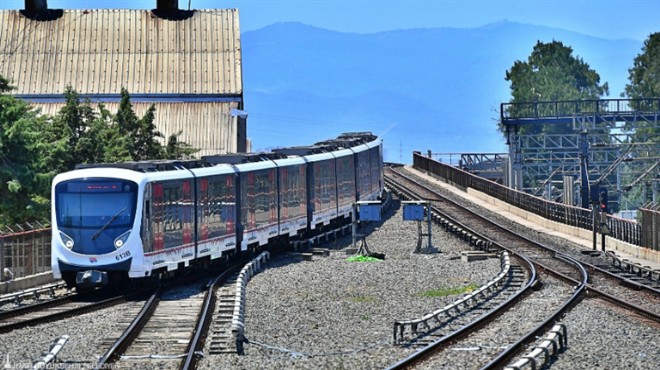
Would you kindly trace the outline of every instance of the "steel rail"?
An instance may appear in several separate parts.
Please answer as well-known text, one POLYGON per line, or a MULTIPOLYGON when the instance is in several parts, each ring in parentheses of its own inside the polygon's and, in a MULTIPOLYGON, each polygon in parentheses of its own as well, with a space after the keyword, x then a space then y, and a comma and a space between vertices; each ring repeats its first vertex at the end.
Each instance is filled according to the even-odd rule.
POLYGON ((33 297, 37 297, 45 293, 50 293, 51 296, 54 295, 54 291, 58 289, 62 289, 66 288, 66 283, 61 282, 59 283, 55 283, 49 284, 42 286, 31 288, 20 291, 7 294, 0 296, 0 305, 8 304, 9 303, 18 302, 22 299, 29 299, 33 297))
MULTIPOLYGON (((626 278, 611 272, 585 261, 580 261, 583 266, 603 274, 620 281, 638 290, 644 290, 655 294, 660 295, 660 290, 652 287, 626 278)), ((456 202, 425 186, 418 184, 439 198, 444 199, 441 201, 450 203, 455 206, 463 209, 476 217, 488 222, 501 229, 507 231, 506 227, 475 212, 462 206, 456 202)), ((548 251, 558 253, 557 251, 552 248, 539 243, 531 239, 519 234, 515 234, 519 238, 536 245, 548 251)), ((404 174, 392 170, 396 175, 408 180, 406 181, 417 183, 414 179, 404 174)), ((450 219, 457 224, 469 230, 466 226, 446 215, 443 217, 450 219)))
POLYGON ((603 291, 589 285, 588 286, 588 294, 593 294, 597 295, 601 298, 609 301, 621 307, 631 310, 656 322, 660 323, 660 314, 655 313, 643 308, 623 300, 603 291))
MULTIPOLYGON (((514 250, 484 236, 480 233, 449 215, 443 213, 436 207, 432 205, 432 211, 449 221, 463 230, 468 232, 490 242, 493 246, 507 251, 512 255, 521 258, 527 258, 526 256, 514 250)), ((580 281, 573 278, 553 269, 538 261, 531 261, 536 267, 541 269, 558 278, 571 283, 580 284, 580 281)), ((516 234, 516 236, 533 245, 543 248, 545 251, 553 253, 555 257, 559 255, 567 256, 539 243, 520 235, 516 234)), ((386 178, 386 182, 391 186, 396 186, 400 192, 407 196, 413 197, 415 196, 410 190, 396 184, 391 180, 386 178)), ((435 201, 446 201, 450 202, 456 206, 461 208, 473 215, 479 217, 487 222, 491 221, 469 210, 462 207, 451 200, 443 198, 435 201)), ((494 225, 503 230, 509 232, 504 226, 494 223, 494 225)), ((439 196, 441 196, 432 190, 420 185, 439 196)), ((409 182, 414 180, 407 179, 409 182)), ((591 287, 592 290, 596 289, 591 287)))
MULTIPOLYGON (((599 296, 626 309, 631 310, 656 322, 660 322, 660 315, 642 307, 638 306, 616 297, 599 289, 592 284, 588 284, 588 292, 599 296)), ((590 271, 599 273, 616 280, 627 286, 631 286, 638 290, 642 289, 649 292, 660 294, 660 291, 649 286, 637 283, 631 280, 605 270, 587 262, 579 261, 582 265, 588 267, 590 271)), ((445 197, 445 201, 463 209, 473 215, 501 229, 507 231, 506 227, 487 218, 469 209, 463 207, 459 204, 445 197)), ((514 234, 519 238, 537 246, 547 251, 559 254, 561 254, 552 248, 539 243, 531 239, 519 234, 514 234)), ((556 276, 577 283, 574 279, 565 276, 548 268, 537 262, 534 262, 556 276)), ((473 231, 465 226, 460 222, 447 215, 442 216, 459 225, 467 230, 473 231)), ((391 171, 410 182, 417 183, 414 179, 395 171, 391 171)), ((438 197, 443 197, 439 193, 425 186, 419 184, 417 185, 424 188, 438 197)), ((520 254, 502 246, 498 246, 517 256, 520 254)), ((391 183, 395 181, 386 177, 386 182, 391 183)), ((439 213, 436 207, 432 207, 439 213)))
MULTIPOLYGON (((588 274, 581 262, 569 256, 562 253, 558 253, 550 248, 541 245, 545 250, 555 253, 555 257, 566 261, 576 266, 582 277, 581 281, 576 280, 544 265, 535 261, 531 263, 564 280, 578 284, 574 294, 552 315, 545 321, 515 343, 484 367, 484 369, 490 369, 498 366, 502 366, 503 362, 510 358, 524 346, 549 327, 555 324, 555 321, 578 303, 584 297, 588 286, 588 274)), ((442 341, 446 338, 441 338, 439 341, 414 354, 394 365, 389 369, 398 369, 408 367, 424 358, 430 357, 440 344, 438 342, 442 341)), ((401 184, 397 184, 392 179, 386 178, 386 182, 390 186, 395 187, 406 196, 415 197, 412 191, 401 184)), ((447 215, 442 216, 462 228, 476 235, 480 234, 465 226, 460 222, 447 215)), ((508 251, 519 258, 527 258, 509 248, 505 248, 495 241, 491 241, 494 246, 508 251)), ((524 240, 538 246, 538 243, 523 237, 524 240)), ((434 205, 432 208, 434 212, 441 213, 434 205)), ((440 195, 424 186, 419 185, 439 196, 440 195)), ((464 208, 452 201, 447 200, 457 206, 464 208)), ((507 230, 502 225, 496 225, 500 228, 507 230)), ((475 212, 467 210, 472 214, 475 212)), ((479 216, 489 222, 491 221, 479 216)), ((478 325, 472 326, 476 329, 478 325)))
MULTIPOLYGON (((125 301, 126 297, 125 295, 120 295, 97 302, 67 310, 54 313, 27 320, 11 323, 6 325, 0 326, 0 333, 4 333, 18 329, 56 321, 67 318, 69 317, 91 312, 98 309, 118 304, 125 301)), ((32 308, 32 306, 26 308, 32 308)))
MULTIPOLYGON (((584 280, 579 284, 579 295, 577 291, 572 299, 552 316, 557 319, 562 313, 567 311, 575 305, 581 299, 588 294, 597 295, 622 307, 629 309, 650 319, 660 322, 660 315, 638 306, 634 305, 600 290, 588 283, 585 266, 609 277, 615 278, 623 284, 631 285, 635 287, 641 287, 653 292, 657 291, 651 287, 637 283, 585 262, 580 261, 523 236, 516 234, 517 237, 532 244, 540 247, 547 251, 555 253, 555 256, 562 259, 572 261, 573 264, 578 263, 584 280)), ((441 201, 446 201, 499 228, 506 231, 507 228, 482 216, 471 210, 463 207, 450 199, 444 199, 441 201)), ((526 338, 531 339, 545 328, 553 324, 552 318, 545 323, 541 325, 524 338, 520 339, 514 346, 524 342, 526 338)), ((503 353, 485 368, 492 368, 500 364, 508 358, 510 358, 515 350, 511 349, 509 353, 503 353)), ((537 265, 556 276, 565 280, 571 281, 575 283, 579 283, 578 281, 553 270, 537 262, 533 263, 537 265)), ((396 174, 434 194, 438 197, 443 198, 440 194, 410 178, 395 171, 396 174)), ((444 218, 458 226, 475 234, 474 231, 467 227, 457 220, 447 215, 443 215, 444 218)), ((386 183, 391 186, 395 186, 404 193, 413 193, 402 185, 395 185, 393 179, 385 177, 386 183)), ((521 257, 519 254, 507 248, 502 247, 492 240, 493 245, 509 251, 513 255, 521 257)), ((442 214, 437 207, 433 206, 433 211, 442 214)))
POLYGON ((513 295, 492 310, 479 317, 475 320, 459 329, 443 337, 387 368, 388 370, 405 369, 431 356, 443 346, 461 338, 482 327, 489 323, 498 317, 514 304, 528 294, 535 284, 537 276, 533 263, 524 257, 523 258, 528 264, 530 273, 530 277, 526 285, 517 293, 513 295))
POLYGON ((0 312, 0 321, 2 321, 13 317, 20 316, 24 315, 28 313, 43 310, 52 307, 54 307, 66 304, 72 301, 76 296, 74 295, 68 295, 33 304, 27 305, 12 309, 0 312))
POLYGON ((580 262, 569 256, 562 254, 558 254, 557 258, 563 259, 576 266, 582 275, 582 280, 576 288, 571 298, 567 301, 546 320, 510 346, 504 351, 500 353, 497 357, 481 368, 481 370, 487 370, 504 367, 506 361, 512 357, 518 352, 522 350, 524 346, 532 342, 550 327, 556 323, 560 317, 566 313, 583 298, 588 285, 588 274, 580 262))
MULTIPOLYGON (((487 324, 496 318, 512 305, 528 294, 535 284, 537 280, 537 274, 535 264, 525 256, 514 253, 516 257, 521 259, 527 263, 527 269, 530 275, 527 284, 517 293, 513 295, 492 310, 479 317, 475 320, 459 329, 445 336, 387 368, 389 370, 404 369, 431 356, 443 346, 451 342, 467 335, 471 332, 480 328, 487 324)), ((407 192, 403 187, 398 191, 407 192)), ((480 235, 476 232, 475 235, 480 235)))
POLYGON ((217 277, 207 286, 207 290, 204 301, 193 336, 186 352, 186 358, 181 364, 180 369, 194 369, 197 364, 200 352, 204 344, 208 329, 212 320, 217 298, 215 294, 219 284, 227 280, 229 276, 239 269, 240 264, 237 264, 224 271, 222 274, 217 277))
POLYGON ((162 291, 162 286, 159 285, 145 304, 139 313, 120 337, 100 359, 96 365, 95 369, 107 369, 109 364, 115 362, 134 340, 147 322, 157 307, 162 291))

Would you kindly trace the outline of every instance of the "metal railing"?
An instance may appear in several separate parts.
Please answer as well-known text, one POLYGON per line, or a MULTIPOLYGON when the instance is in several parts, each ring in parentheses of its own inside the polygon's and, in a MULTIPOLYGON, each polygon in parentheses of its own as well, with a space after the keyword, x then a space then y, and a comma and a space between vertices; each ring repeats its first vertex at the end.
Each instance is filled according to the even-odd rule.
POLYGON ((583 100, 549 101, 524 102, 514 103, 502 103, 500 111, 502 123, 509 120, 526 119, 557 118, 571 117, 590 114, 601 115, 624 116, 641 114, 646 112, 651 113, 657 113, 660 109, 660 99, 655 98, 651 99, 605 99, 583 100))
MULTIPOLYGON (((593 230, 593 215, 591 210, 550 201, 519 191, 510 188, 484 178, 479 177, 470 173, 423 156, 416 151, 413 155, 413 167, 432 174, 455 186, 464 190, 472 188, 524 210, 556 222, 588 230, 593 230)), ((624 219, 610 215, 607 216, 607 225, 610 231, 609 236, 622 241, 635 245, 653 249, 660 250, 658 243, 657 208, 654 216, 650 214, 639 223, 635 221, 624 219), (656 222, 655 229, 649 229, 649 222, 656 222), (649 235, 655 235, 655 239, 647 240, 649 235), (643 234, 647 239, 642 239, 643 234)))
POLYGON ((0 280, 3 281, 7 280, 11 277, 5 275, 5 268, 9 271, 13 278, 17 278, 35 274, 51 270, 51 231, 49 222, 45 221, 43 222, 26 223, 21 225, 5 226, 0 229, 0 280))
POLYGON ((647 246, 655 250, 660 250, 660 203, 648 203, 640 208, 641 216, 641 226, 642 230, 641 234, 642 240, 642 245, 647 246))

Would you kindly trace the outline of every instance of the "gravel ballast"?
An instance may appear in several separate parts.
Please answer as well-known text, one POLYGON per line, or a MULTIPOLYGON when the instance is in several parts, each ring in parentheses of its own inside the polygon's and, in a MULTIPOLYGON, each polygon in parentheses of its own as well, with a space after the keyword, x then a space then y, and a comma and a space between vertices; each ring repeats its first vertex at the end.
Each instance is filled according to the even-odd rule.
POLYGON ((272 259, 263 271, 250 280, 247 290, 245 334, 250 343, 245 344, 245 355, 215 355, 205 357, 201 362, 201 368, 306 368, 310 369, 327 368, 366 369, 383 368, 409 355, 412 351, 392 344, 393 323, 397 320, 418 318, 457 299, 458 295, 439 297, 428 297, 423 293, 446 287, 463 287, 474 284, 480 287, 500 273, 500 260, 495 258, 471 262, 461 262, 460 251, 469 249, 468 244, 433 226, 433 244, 443 253, 431 254, 413 254, 417 241, 417 223, 403 222, 401 211, 397 210, 367 237, 368 248, 373 252, 385 253, 385 260, 376 262, 348 262, 344 249, 350 241, 349 237, 320 247, 333 248, 329 257, 314 257, 313 261, 303 261, 298 257, 286 256, 272 259))
MULTIPOLYGON (((467 243, 433 225, 433 243, 443 253, 426 255, 412 253, 417 243, 417 223, 403 222, 400 208, 394 208, 381 224, 372 224, 360 232, 367 233, 367 244, 373 252, 385 253, 385 260, 378 262, 348 262, 345 249, 350 246, 350 237, 316 246, 332 250, 329 256, 315 256, 311 262, 293 254, 271 259, 262 271, 251 279, 247 287, 245 335, 250 342, 244 345, 245 354, 209 355, 205 348, 199 369, 383 369, 410 355, 412 350, 392 344, 393 321, 416 318, 446 305, 460 296, 428 297, 423 293, 447 287, 463 287, 473 284, 481 286, 499 274, 500 262, 495 258, 467 263, 460 260, 460 251, 470 249, 467 243)), ((553 363, 552 369, 656 369, 659 362, 660 331, 656 325, 630 316, 624 311, 597 300, 585 300, 573 309, 562 321, 568 328, 569 348, 553 363)), ((0 364, 4 364, 7 355, 12 364, 30 364, 37 359, 53 340, 65 334, 71 337, 59 356, 60 368, 79 366, 86 369, 102 353, 99 346, 104 338, 113 337, 141 307, 142 302, 132 302, 58 322, 0 335, 0 364)), ((438 364, 438 368, 466 369, 479 368, 479 362, 462 361, 454 364, 438 364)), ((545 243, 571 248, 566 240, 542 234, 545 243)), ((520 226, 516 226, 520 233, 539 234, 520 226)), ((478 351, 465 354, 480 357, 478 351)), ((511 222, 505 218, 498 216, 502 223, 511 222)), ((518 325, 513 318, 511 326, 518 325)))

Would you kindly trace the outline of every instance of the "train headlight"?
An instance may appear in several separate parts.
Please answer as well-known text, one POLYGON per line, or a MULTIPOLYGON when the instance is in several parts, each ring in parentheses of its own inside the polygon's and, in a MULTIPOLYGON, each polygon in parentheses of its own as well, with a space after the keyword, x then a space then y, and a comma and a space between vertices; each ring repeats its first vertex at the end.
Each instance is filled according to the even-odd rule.
POLYGON ((70 250, 73 248, 74 244, 74 243, 73 239, 64 233, 60 231, 60 236, 63 242, 65 247, 70 250))
POLYGON ((130 231, 127 231, 127 232, 121 235, 117 238, 114 241, 114 245, 116 249, 118 249, 122 247, 124 245, 130 234, 130 231))

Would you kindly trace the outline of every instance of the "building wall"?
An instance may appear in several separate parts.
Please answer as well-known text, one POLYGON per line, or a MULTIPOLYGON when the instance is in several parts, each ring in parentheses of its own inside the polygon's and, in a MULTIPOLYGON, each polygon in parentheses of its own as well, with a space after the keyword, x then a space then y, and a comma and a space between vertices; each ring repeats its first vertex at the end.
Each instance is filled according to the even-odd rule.
POLYGON ((55 113, 64 102, 63 94, 67 86, 72 86, 79 94, 96 102, 104 102, 111 111, 115 111, 121 89, 126 88, 130 94, 136 111, 140 116, 152 102, 156 104, 156 126, 165 136, 182 131, 181 140, 203 150, 198 155, 232 152, 246 149, 246 122, 232 115, 232 110, 243 110, 241 46, 238 9, 197 10, 179 20, 161 19, 149 10, 64 10, 59 18, 47 21, 39 21, 25 17, 20 11, 0 11, 0 72, 16 89, 12 93, 41 107, 45 113, 55 113))
MULTIPOLYGON (((194 155, 199 158, 203 155, 221 154, 239 151, 237 144, 238 117, 231 114, 231 110, 237 108, 238 103, 216 102, 156 102, 155 121, 156 127, 165 136, 165 140, 171 135, 181 131, 180 140, 186 142, 201 151, 194 155)), ((33 104, 45 114, 54 115, 63 107, 65 103, 37 103, 33 104)), ((138 117, 142 117, 152 103, 148 102, 133 102, 132 106, 138 117)), ((109 111, 114 113, 119 109, 119 103, 115 102, 103 103, 109 111)))

